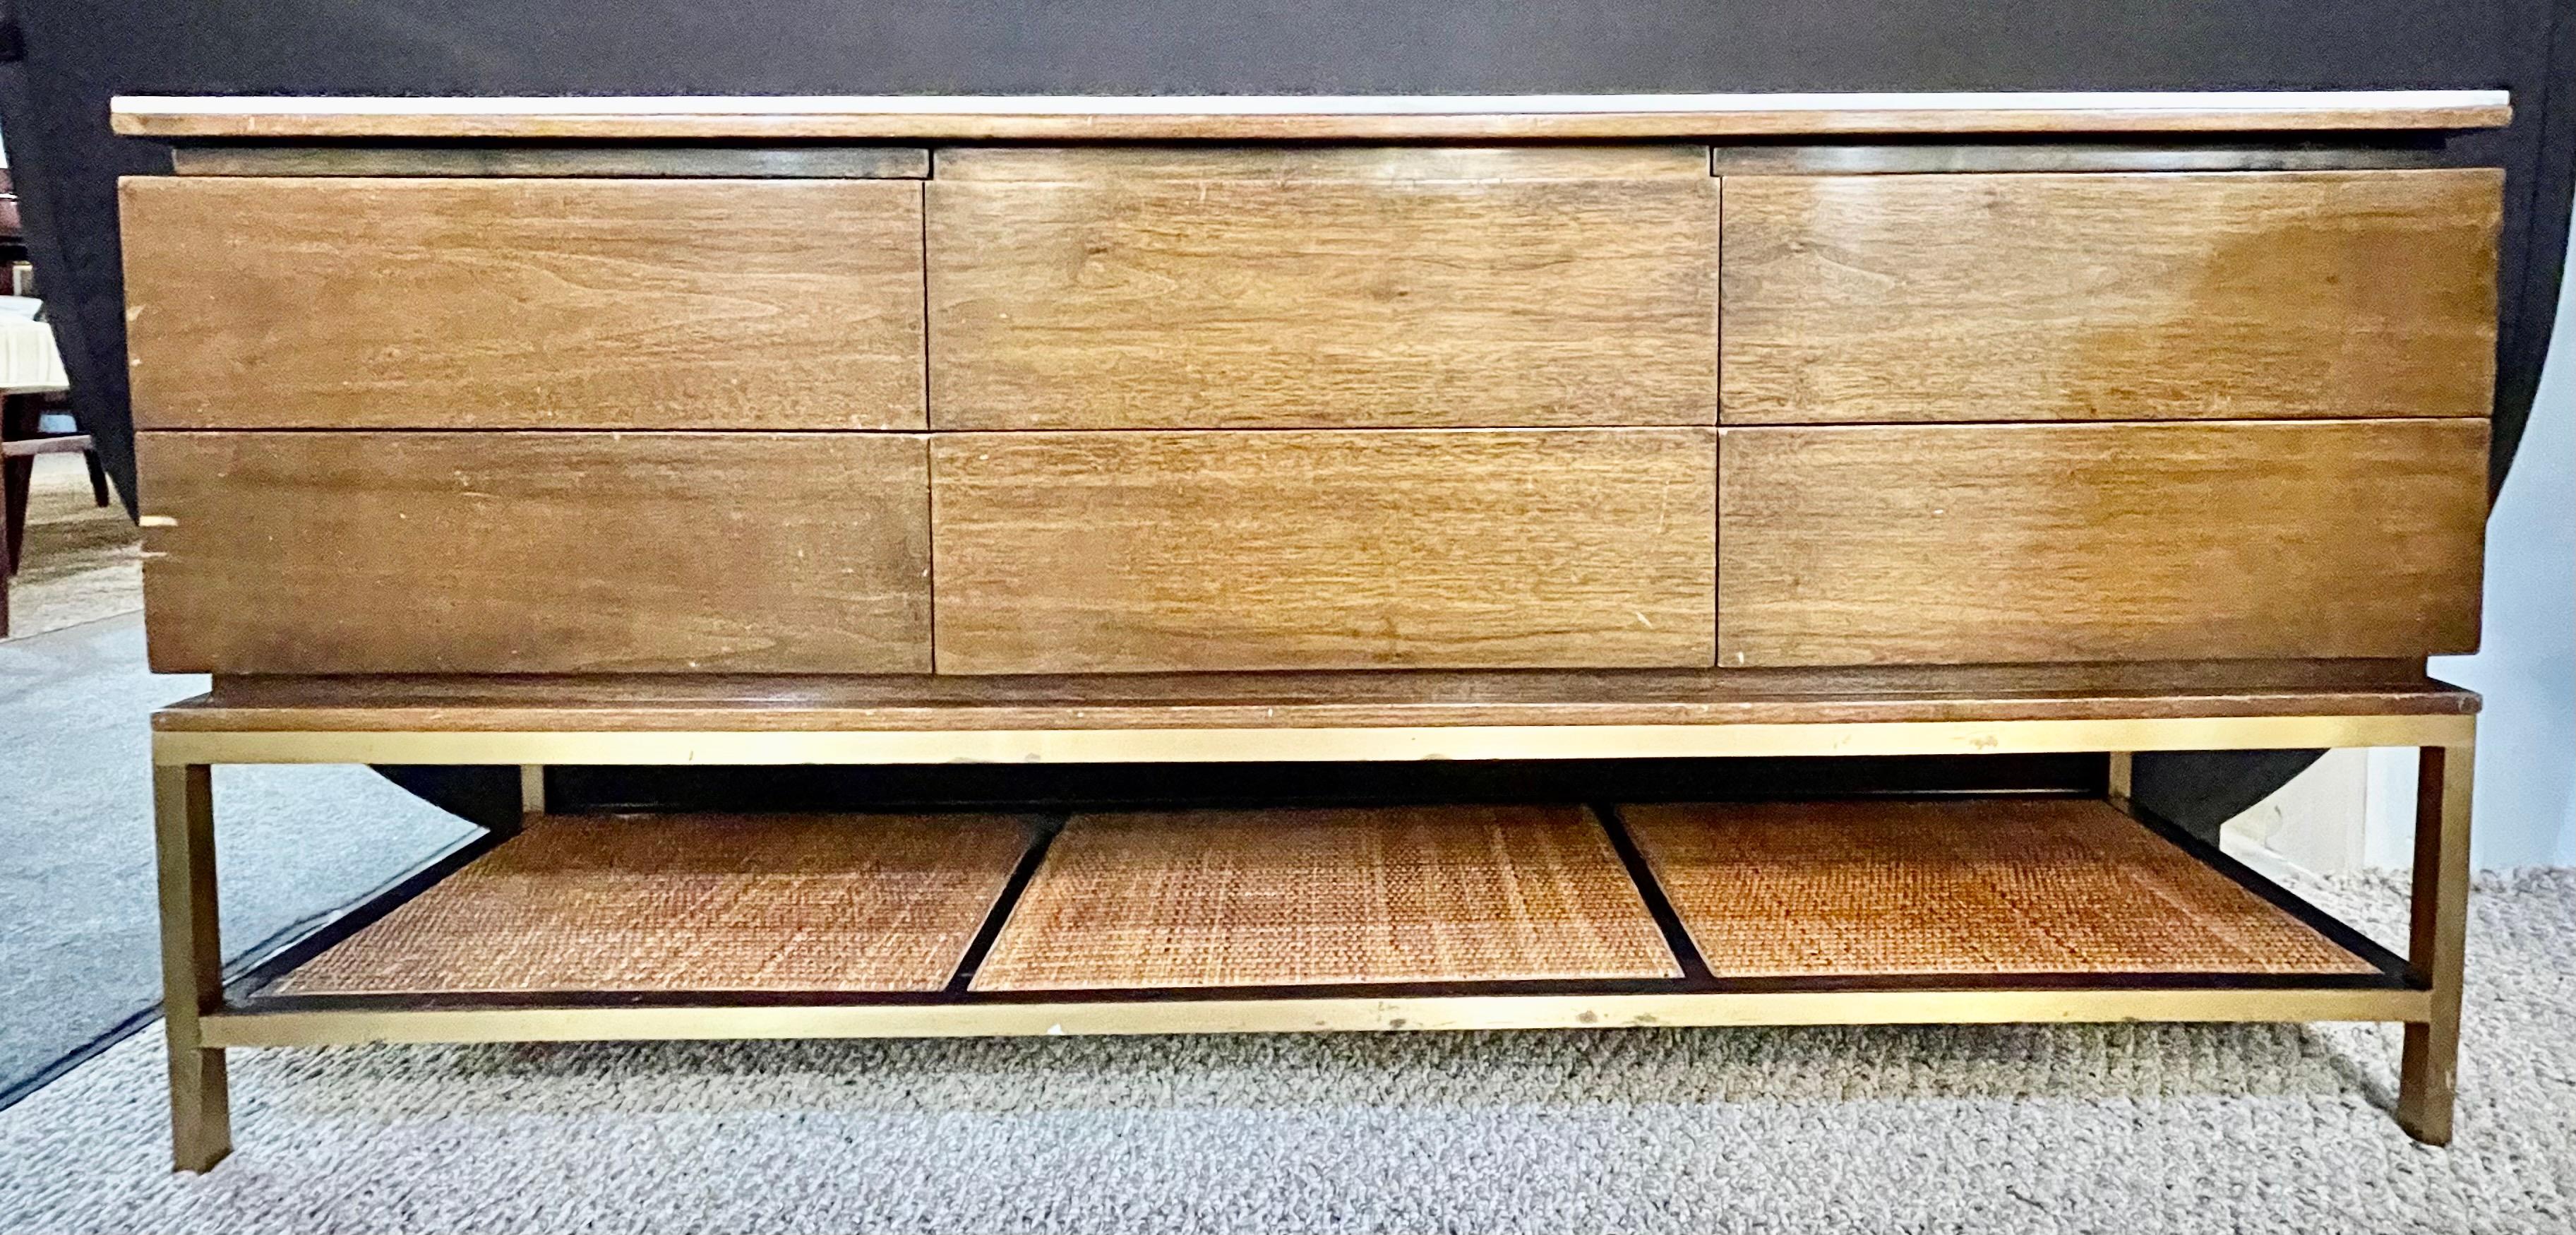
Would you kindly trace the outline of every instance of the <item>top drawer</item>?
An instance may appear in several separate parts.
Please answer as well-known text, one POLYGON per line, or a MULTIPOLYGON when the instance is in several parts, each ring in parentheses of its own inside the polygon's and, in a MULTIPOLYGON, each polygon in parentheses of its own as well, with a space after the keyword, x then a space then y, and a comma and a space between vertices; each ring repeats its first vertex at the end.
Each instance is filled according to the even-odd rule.
POLYGON ((1723 418, 1727 424, 2435 416, 2486 416, 2492 397, 2501 172, 2468 169, 2287 173, 1909 175, 1729 178, 1725 180, 1723 418))
POLYGON ((464 179, 230 177, 151 177, 121 185, 134 414, 139 428, 422 428, 915 429, 923 427, 920 183, 888 180, 464 179))
POLYGON ((934 429, 1706 426, 1715 422, 1717 194, 1701 147, 1608 148, 973 149, 941 152, 927 202, 934 429))

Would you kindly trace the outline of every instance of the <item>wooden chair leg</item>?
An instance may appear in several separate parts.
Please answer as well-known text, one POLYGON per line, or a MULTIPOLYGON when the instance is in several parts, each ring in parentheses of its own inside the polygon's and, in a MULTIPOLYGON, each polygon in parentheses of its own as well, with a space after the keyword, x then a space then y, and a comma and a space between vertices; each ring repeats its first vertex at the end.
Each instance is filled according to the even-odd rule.
POLYGON ((154 779, 173 1160, 175 1170, 205 1172, 231 1152, 228 1079, 224 1051, 202 1045, 200 1016, 205 1009, 219 1004, 222 996, 222 951, 220 942, 210 774, 206 765, 155 766, 154 779))
MULTIPOLYGON (((0 638, 8 638, 10 627, 9 585, 16 571, 16 554, 10 550, 5 535, 0 535, 0 638)), ((14 490, 8 479, 6 468, 0 468, 0 509, 5 509, 14 490)))
MULTIPOLYGON (((16 564, 23 559, 23 541, 33 463, 33 457, 17 456, 0 461, 0 489, 5 489, 5 556, 13 573, 16 564)), ((24 394, 0 395, 0 442, 26 440, 37 436, 42 412, 43 397, 24 394)))
POLYGON ((2475 747, 2467 742, 2453 747, 2425 747, 2420 753, 2409 965, 2415 976, 2429 986, 2432 1007, 2427 1021, 2405 1026, 2397 1117, 2409 1134, 2430 1145, 2448 1144, 2453 1128, 2470 870, 2470 827, 2475 747))
POLYGON ((94 448, 83 452, 95 506, 103 508, 111 504, 111 495, 108 483, 100 457, 94 448))
POLYGON ((6 474, 7 497, 5 514, 6 526, 6 553, 13 566, 23 559, 25 530, 27 519, 34 458, 22 456, 9 458, 0 464, 0 471, 6 474))

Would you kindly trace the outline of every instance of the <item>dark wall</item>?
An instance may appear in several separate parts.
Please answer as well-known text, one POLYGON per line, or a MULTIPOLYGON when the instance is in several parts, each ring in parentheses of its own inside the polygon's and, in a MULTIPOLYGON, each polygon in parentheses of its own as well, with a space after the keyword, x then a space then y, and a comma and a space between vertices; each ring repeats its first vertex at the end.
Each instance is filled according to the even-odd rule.
MULTIPOLYGON (((2572 132, 2576 124, 2576 0, 1398 0, 453 0, 20 0, 0 35, 0 120, 81 415, 129 496, 132 485, 113 190, 116 176, 166 169, 160 149, 109 135, 106 103, 116 93, 396 94, 1175 93, 1391 93, 1869 90, 2505 87, 2518 112, 2510 130, 2469 141, 2464 156, 2508 168, 2496 475, 2518 444, 2549 334, 2567 227, 2572 132)), ((2261 793, 2302 761, 2180 758, 2140 768, 2168 814, 2192 822, 2261 793)))

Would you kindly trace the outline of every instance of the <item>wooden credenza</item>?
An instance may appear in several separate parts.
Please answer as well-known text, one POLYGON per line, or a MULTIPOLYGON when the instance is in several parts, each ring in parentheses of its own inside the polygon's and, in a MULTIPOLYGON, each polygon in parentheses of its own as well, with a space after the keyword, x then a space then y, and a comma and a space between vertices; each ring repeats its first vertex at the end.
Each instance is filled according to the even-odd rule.
POLYGON ((968 147, 850 152, 847 178, 208 175, 129 179, 124 195, 134 399, 151 520, 150 627, 156 669, 245 674, 699 672, 976 675, 1395 669, 1686 668, 2417 657, 2475 647, 2501 176, 2475 169, 1734 174, 1702 144, 1507 147, 968 147))
POLYGON ((1793 96, 1403 100, 120 100, 119 131, 173 142, 176 174, 124 182, 123 235, 153 667, 218 675, 215 692, 160 717, 182 1164, 221 1156, 221 1046, 365 1038, 1035 1030, 2114 1017, 2394 1019, 2411 1024, 2405 1122, 2447 1137, 2472 696, 2423 678, 2423 658, 2476 647, 2502 174, 2449 161, 2442 135, 2502 123, 2501 96, 2418 92, 2349 95, 1793 96), (2416 953, 2312 984, 2172 973, 2068 998, 2065 975, 1887 976, 1872 1002, 1783 1003, 1852 986, 1749 987, 1685 944, 1671 988, 1579 991, 1310 989, 1123 1002, 817 991, 802 1022, 700 991, 689 1018, 548 1020, 464 992, 229 1001, 202 970, 213 939, 189 875, 211 762, 758 763, 2104 751, 2121 806, 2129 751, 2349 744, 2421 745, 2431 774, 2416 953))

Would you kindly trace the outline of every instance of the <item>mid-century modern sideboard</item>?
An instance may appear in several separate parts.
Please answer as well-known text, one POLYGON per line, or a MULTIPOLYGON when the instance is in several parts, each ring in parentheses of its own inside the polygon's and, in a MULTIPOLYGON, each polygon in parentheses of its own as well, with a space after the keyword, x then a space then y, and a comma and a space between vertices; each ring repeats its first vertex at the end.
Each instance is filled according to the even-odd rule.
POLYGON ((2428 1142, 2449 1137, 2461 983, 2473 695, 2425 677, 2425 658, 2477 643, 2501 173, 2458 163, 2449 137, 2506 120, 2494 92, 1344 98, 123 99, 116 130, 172 144, 175 174, 125 180, 122 222, 152 665, 215 684, 154 718, 176 1162, 202 1170, 230 1149, 224 1050, 333 1042, 2144 1019, 2403 1021, 2401 1123, 2428 1142), (2031 754, 2103 755, 2094 796, 816 818, 548 816, 545 766, 1264 761, 2031 754), (323 762, 526 767, 528 816, 226 984, 215 922, 209 765, 323 762), (2422 772, 2412 944, 2400 957, 2129 804, 2135 751, 2420 747, 2422 772))

